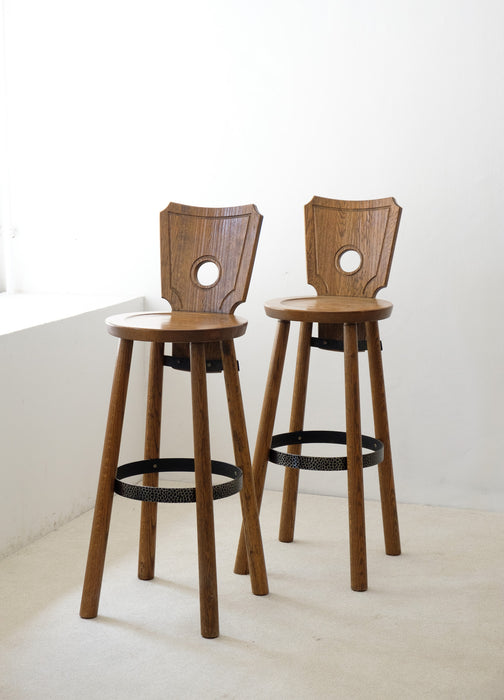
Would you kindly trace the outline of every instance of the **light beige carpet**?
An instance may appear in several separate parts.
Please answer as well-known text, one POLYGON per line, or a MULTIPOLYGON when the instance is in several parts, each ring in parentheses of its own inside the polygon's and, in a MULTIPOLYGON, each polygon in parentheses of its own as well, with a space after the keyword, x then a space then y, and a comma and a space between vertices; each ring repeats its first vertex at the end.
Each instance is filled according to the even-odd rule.
POLYGON ((271 593, 266 598, 251 595, 248 578, 232 574, 239 521, 239 498, 235 497, 215 502, 221 638, 202 640, 199 630, 195 517, 193 505, 160 506, 160 519, 157 576, 151 583, 136 580, 138 503, 115 499, 99 616, 94 620, 80 620, 78 611, 91 519, 91 512, 0 562, 0 697, 4 700, 209 698, 365 698, 382 699, 435 698, 498 700, 504 699, 504 514, 400 505, 403 554, 399 558, 384 555, 379 504, 367 502, 369 591, 360 594, 350 591, 349 580, 346 500, 331 497, 300 495, 295 543, 283 545, 276 540, 281 494, 266 491, 261 518, 271 593))

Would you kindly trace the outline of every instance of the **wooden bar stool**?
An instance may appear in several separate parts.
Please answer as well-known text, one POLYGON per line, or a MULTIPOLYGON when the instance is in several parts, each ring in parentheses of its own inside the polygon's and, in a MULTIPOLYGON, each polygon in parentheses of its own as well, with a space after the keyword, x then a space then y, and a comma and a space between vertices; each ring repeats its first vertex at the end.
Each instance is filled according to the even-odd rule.
POLYGON ((240 492, 247 564, 250 568, 252 592, 257 595, 268 594, 268 586, 234 343, 234 339, 245 334, 247 321, 232 314, 234 309, 246 299, 262 220, 254 205, 216 209, 200 208, 171 203, 161 214, 161 266, 162 294, 171 304, 172 312, 126 314, 107 318, 108 332, 120 339, 112 391, 80 612, 82 618, 92 618, 97 616, 114 491, 122 496, 142 501, 138 574, 140 579, 152 579, 154 575, 157 502, 196 502, 201 630, 202 637, 213 638, 219 634, 213 500, 240 492), (194 459, 160 458, 161 411, 163 371, 165 366, 190 372, 192 396, 194 459), (117 467, 118 463, 133 341, 151 342, 144 460, 117 467), (206 373, 222 371, 224 375, 236 465, 211 460, 210 449, 206 373), (195 488, 166 488, 158 486, 159 472, 191 472, 195 472, 195 488), (128 483, 123 479, 143 474, 143 485, 128 483), (213 486, 212 473, 227 477, 227 481, 213 486), (165 356, 165 343, 172 343, 172 355, 165 356))
MULTIPOLYGON (((263 492, 268 461, 286 466, 279 538, 283 543, 293 541, 299 474, 299 469, 347 471, 349 508, 351 588, 361 592, 367 589, 367 572, 363 480, 363 467, 378 465, 386 554, 400 555, 400 542, 393 474, 378 322, 389 317, 392 311, 392 303, 374 299, 377 292, 387 284, 401 212, 393 198, 367 201, 344 201, 315 197, 305 206, 306 244, 308 282, 315 287, 318 296, 278 299, 265 303, 266 314, 279 321, 270 365, 253 462, 253 467, 259 508, 263 492), (346 419, 346 433, 329 430, 303 431, 310 353, 311 347, 344 352, 346 419), (273 436, 276 412, 290 325, 292 321, 301 323, 289 432, 273 436), (375 437, 361 436, 358 352, 368 350, 375 430, 375 437), (301 445, 306 443, 347 444, 347 457, 313 457, 301 455, 301 445), (313 336, 313 324, 318 324, 318 335, 313 336), (287 445, 287 453, 276 449, 287 445)), ((247 573, 248 569, 244 537, 242 531, 234 572, 247 573)))

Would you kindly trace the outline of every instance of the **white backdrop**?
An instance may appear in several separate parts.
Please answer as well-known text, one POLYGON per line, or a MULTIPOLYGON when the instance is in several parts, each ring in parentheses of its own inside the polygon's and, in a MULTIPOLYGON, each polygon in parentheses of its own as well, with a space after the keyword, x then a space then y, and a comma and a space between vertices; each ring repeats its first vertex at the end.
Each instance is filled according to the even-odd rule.
MULTIPOLYGON (((311 292, 305 281, 303 205, 314 195, 352 199, 394 196, 404 210, 389 287, 380 294, 396 304, 393 317, 382 325, 398 500, 504 510, 504 475, 499 450, 504 385, 501 276, 503 264, 504 118, 504 5, 498 0, 256 0, 252 1, 96 0, 4 0, 12 223, 18 231, 9 256, 11 289, 22 291, 146 295, 149 306, 159 306, 158 214, 171 200, 208 207, 255 202, 265 219, 248 301, 238 312, 249 318, 249 333, 238 343, 250 438, 254 442, 274 328, 263 315, 262 302, 270 297, 311 292)), ((342 428, 341 357, 315 354, 308 427, 342 428), (323 379, 323 371, 334 374, 334 386, 323 379)), ((190 439, 182 409, 167 408, 166 419, 175 429, 166 445, 183 454, 190 439)), ((344 494, 342 475, 303 475, 303 489, 344 494)), ((217 450, 227 451, 227 424, 217 426, 217 450)), ((278 428, 288 429, 288 406, 282 397, 278 428)), ((367 475, 367 495, 377 496, 375 474, 367 475)), ((280 475, 271 473, 270 486, 279 486, 280 475)), ((369 431, 370 417, 364 407, 364 427, 369 431)), ((186 379, 175 378, 175 394, 186 379)), ((369 404, 364 379, 363 404, 369 404)))

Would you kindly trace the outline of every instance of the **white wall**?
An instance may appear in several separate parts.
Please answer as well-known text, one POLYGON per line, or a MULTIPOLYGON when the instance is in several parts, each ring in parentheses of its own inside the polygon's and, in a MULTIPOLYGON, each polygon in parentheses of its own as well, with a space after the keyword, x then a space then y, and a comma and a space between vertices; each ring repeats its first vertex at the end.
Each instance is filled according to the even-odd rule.
MULTIPOLYGON (((250 319, 249 334, 238 343, 251 440, 253 444, 273 333, 272 322, 262 316, 263 299, 312 291, 305 283, 303 205, 314 195, 352 199, 395 196, 404 211, 389 288, 381 295, 395 302, 394 315, 383 326, 391 422, 399 499, 405 501, 504 510, 504 472, 498 458, 504 384, 500 281, 503 259, 504 85, 504 5, 498 0, 335 0, 175 1, 61 0, 5 0, 13 222, 18 232, 12 257, 15 285, 22 290, 146 294, 152 304, 158 295, 158 213, 171 201, 210 206, 256 203, 265 218, 250 295, 240 312, 250 319)), ((311 376, 322 392, 307 419, 310 426, 341 427, 341 364, 337 358, 319 355, 311 376), (327 391, 321 368, 334 373, 334 390, 327 391)), ((341 475, 304 475, 303 488, 344 493, 341 475)), ((188 436, 182 426, 172 447, 181 451, 188 436)), ((288 408, 283 401, 278 427, 286 427, 288 408)), ((376 495, 375 475, 367 475, 369 496, 376 495)))
MULTIPOLYGON (((142 299, 136 299, 124 304, 117 304, 0 336, 0 365, 2 374, 0 397, 0 555, 8 554, 90 508, 94 504, 117 344, 117 340, 104 331, 104 318, 109 315, 142 308, 142 299)), ((131 461, 142 455, 144 423, 136 407, 145 405, 143 374, 143 353, 136 353, 133 360, 120 461, 131 461)))

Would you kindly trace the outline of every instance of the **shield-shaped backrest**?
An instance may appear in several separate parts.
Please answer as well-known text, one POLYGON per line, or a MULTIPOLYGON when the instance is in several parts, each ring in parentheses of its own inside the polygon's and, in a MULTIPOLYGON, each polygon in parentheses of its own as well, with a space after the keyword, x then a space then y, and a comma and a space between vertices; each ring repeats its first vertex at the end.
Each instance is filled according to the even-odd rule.
POLYGON ((374 297, 379 290, 387 284, 400 217, 401 209, 393 198, 361 201, 346 201, 315 197, 305 206, 306 248, 308 282, 314 286, 319 295, 374 297))
POLYGON ((203 208, 172 203, 160 214, 161 244, 161 274, 162 296, 169 301, 174 311, 186 311, 232 313, 237 306, 246 299, 254 261, 262 219, 255 205, 251 205, 229 208, 203 208))

